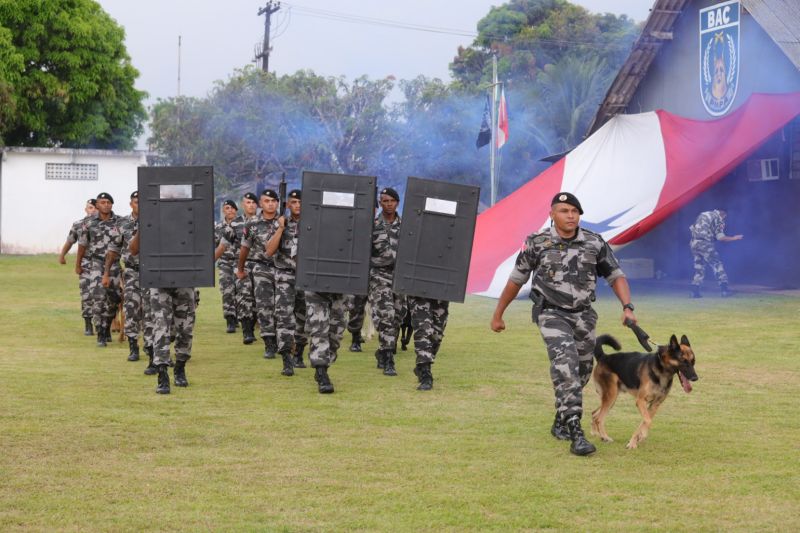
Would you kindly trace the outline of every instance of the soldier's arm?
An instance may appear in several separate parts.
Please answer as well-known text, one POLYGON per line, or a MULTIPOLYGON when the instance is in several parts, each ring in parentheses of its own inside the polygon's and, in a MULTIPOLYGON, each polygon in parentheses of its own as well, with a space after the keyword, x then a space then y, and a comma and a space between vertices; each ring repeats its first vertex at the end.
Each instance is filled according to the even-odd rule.
POLYGON ((536 255, 533 242, 530 238, 526 242, 524 249, 519 253, 515 262, 515 266, 511 273, 507 282, 498 300, 490 325, 491 329, 496 332, 502 332, 505 328, 505 324, 503 319, 503 315, 507 307, 517 296, 522 286, 524 286, 533 270, 537 265, 536 255))
POLYGON ((79 244, 78 249, 76 256, 75 272, 79 275, 82 273, 82 268, 81 264, 85 254, 86 249, 85 245, 79 244))
POLYGON ((130 242, 129 245, 129 250, 131 254, 135 256, 139 254, 139 236, 138 231, 133 237, 130 242))
POLYGON ((267 243, 265 249, 267 256, 272 257, 276 253, 279 248, 283 233, 285 229, 285 217, 281 216, 278 220, 279 225, 274 235, 270 239, 267 243))
POLYGON ((224 253, 227 249, 227 245, 224 241, 220 241, 219 245, 216 247, 214 255, 214 259, 215 261, 219 259, 224 253))
POLYGON ((59 263, 63 265, 64 264, 66 264, 66 255, 70 250, 72 248, 73 242, 70 242, 70 240, 67 240, 62 247, 60 252, 59 259, 59 263))
POLYGON ((237 268, 237 277, 240 279, 244 278, 245 263, 250 251, 249 247, 243 244, 240 248, 238 261, 237 268))
POLYGON ((505 324, 502 317, 507 307, 517 296, 522 286, 509 279, 498 300, 491 322, 491 329, 496 332, 502 332, 505 328, 505 324))
MULTIPOLYGON (((624 275, 615 279, 611 285, 612 289, 623 306, 631 303, 631 296, 630 287, 625 276, 624 275)), ((626 324, 627 319, 636 324, 637 320, 633 311, 629 308, 623 308, 622 323, 626 324)))

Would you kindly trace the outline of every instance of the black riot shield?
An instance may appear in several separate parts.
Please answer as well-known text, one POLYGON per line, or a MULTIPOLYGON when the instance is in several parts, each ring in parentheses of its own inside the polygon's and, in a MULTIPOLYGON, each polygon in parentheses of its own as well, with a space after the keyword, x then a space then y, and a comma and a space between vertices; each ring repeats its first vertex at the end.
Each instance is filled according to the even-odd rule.
POLYGON ((143 288, 214 287, 214 218, 213 167, 139 167, 138 172, 140 251, 140 283, 143 288))
POLYGON ((302 208, 298 248, 296 285, 298 289, 317 292, 366 295, 368 291, 369 273, 376 194, 376 177, 309 172, 305 171, 302 180, 302 208))
POLYGON ((401 294, 455 302, 464 302, 480 191, 479 187, 455 184, 413 177, 409 177, 404 198, 402 221, 394 274, 393 290, 401 294))

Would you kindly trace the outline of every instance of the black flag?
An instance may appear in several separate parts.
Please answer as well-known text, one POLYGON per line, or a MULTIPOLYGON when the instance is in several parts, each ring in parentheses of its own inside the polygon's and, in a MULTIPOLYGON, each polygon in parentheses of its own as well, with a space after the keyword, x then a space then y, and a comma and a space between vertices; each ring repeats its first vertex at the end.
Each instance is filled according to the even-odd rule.
POLYGON ((476 142, 476 148, 478 149, 483 146, 489 144, 491 140, 490 113, 490 101, 487 93, 486 98, 485 108, 479 133, 476 142))

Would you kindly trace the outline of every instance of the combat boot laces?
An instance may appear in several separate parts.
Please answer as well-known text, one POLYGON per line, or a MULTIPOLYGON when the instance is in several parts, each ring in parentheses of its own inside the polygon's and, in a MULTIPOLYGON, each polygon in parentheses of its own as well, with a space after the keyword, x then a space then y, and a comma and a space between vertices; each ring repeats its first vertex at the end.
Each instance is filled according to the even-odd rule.
POLYGON ((596 451, 596 447, 586 439, 580 424, 580 416, 574 415, 567 420, 566 423, 571 441, 570 452, 579 456, 584 456, 592 454, 596 451))
POLYGON ((174 370, 174 382, 175 386, 180 387, 187 387, 189 384, 185 372, 185 367, 186 361, 178 360, 175 365, 174 370))
POLYGON ((158 379, 156 391, 159 394, 170 394, 170 384, 169 380, 168 367, 165 363, 157 366, 158 379))
POLYGON ((384 351, 384 363, 383 374, 387 376, 396 376, 397 374, 395 367, 395 363, 393 353, 390 351, 384 351))
POLYGON ((431 390, 433 386, 433 378, 431 370, 431 363, 419 363, 415 368, 414 372, 417 376, 419 380, 419 385, 416 390, 424 391, 431 390))
POLYGON ((556 413, 551 430, 552 435, 559 440, 571 440, 569 432, 560 415, 556 413))

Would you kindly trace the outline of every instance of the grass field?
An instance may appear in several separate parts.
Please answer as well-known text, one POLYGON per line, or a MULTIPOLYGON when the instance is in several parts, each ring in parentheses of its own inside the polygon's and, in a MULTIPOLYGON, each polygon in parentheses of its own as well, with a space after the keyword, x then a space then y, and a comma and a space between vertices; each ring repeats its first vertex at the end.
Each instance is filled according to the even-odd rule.
MULTIPOLYGON (((146 363, 127 363, 127 344, 116 343, 102 350, 82 334, 76 276, 52 256, 0 258, 0 531, 149 531, 153 530, 296 531, 349 530, 436 531, 493 530, 636 531, 791 531, 800 529, 800 377, 798 327, 800 298, 752 295, 691 301, 681 294, 661 295, 634 290, 638 318, 654 339, 664 342, 672 332, 689 335, 696 354, 699 379, 689 396, 676 385, 656 418, 649 438, 634 452, 624 448, 639 419, 631 397, 621 397, 607 421, 613 444, 592 439, 599 451, 589 459, 570 456, 567 444, 551 438, 552 392, 544 347, 531 322, 528 302, 514 302, 506 315, 508 331, 498 336, 487 329, 494 301, 477 297, 453 306, 444 344, 434 368, 434 391, 416 392, 412 351, 398 355, 398 378, 383 377, 374 367, 375 340, 359 355, 342 350, 330 373, 337 393, 319 396, 311 369, 299 369, 293 378, 280 377, 280 360, 264 361, 261 344, 242 346, 240 335, 225 335, 217 289, 203 289, 192 358, 186 370, 191 386, 164 397, 154 394, 155 378, 141 374, 146 363)), ((601 318, 599 331, 613 333, 628 350, 637 348, 633 335, 618 325, 619 307, 605 292, 596 306, 601 318)), ((587 411, 599 405, 591 385, 584 392, 587 411)))

